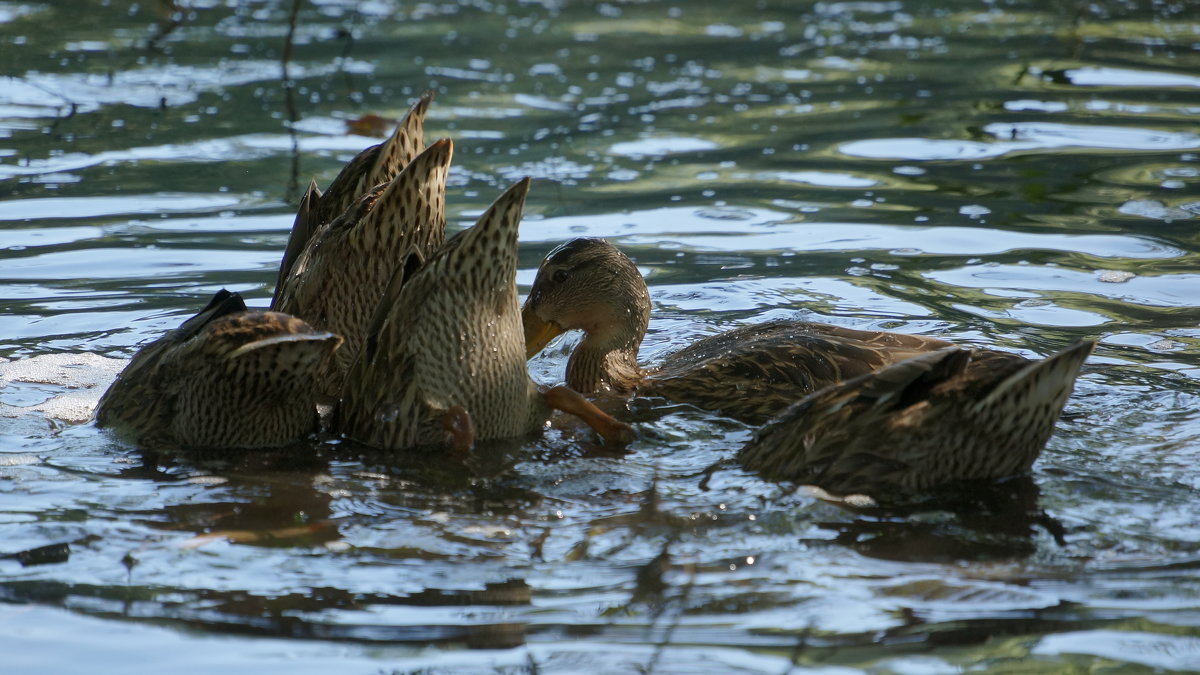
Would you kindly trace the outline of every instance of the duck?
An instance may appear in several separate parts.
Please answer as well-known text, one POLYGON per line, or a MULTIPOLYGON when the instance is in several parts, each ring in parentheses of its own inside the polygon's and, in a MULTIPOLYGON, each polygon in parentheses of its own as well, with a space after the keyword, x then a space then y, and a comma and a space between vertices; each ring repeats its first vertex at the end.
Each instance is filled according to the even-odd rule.
POLYGON ((814 322, 775 320, 743 326, 699 340, 665 357, 655 369, 637 364, 638 351, 649 324, 651 304, 646 284, 634 263, 612 243, 600 238, 576 238, 557 247, 542 262, 521 312, 527 357, 532 358, 557 336, 573 329, 585 334, 568 359, 565 385, 582 394, 656 396, 715 412, 758 426, 797 400, 829 384, 852 378, 918 355, 954 346, 951 342, 931 337, 884 331, 859 330, 814 322))
POLYGON ((435 447, 463 453, 479 442, 523 436, 543 427, 553 408, 581 417, 609 443, 627 443, 632 433, 629 427, 607 415, 577 393, 565 387, 539 389, 527 372, 516 280, 518 227, 531 179, 526 178, 511 186, 482 214, 475 225, 454 235, 425 264, 398 267, 373 317, 364 345, 347 375, 334 416, 334 430, 351 439, 385 450, 435 447))
POLYGON ((1096 341, 1085 338, 1042 360, 1030 360, 1016 354, 949 347, 908 359, 824 388, 797 401, 759 429, 737 454, 739 464, 767 479, 814 486, 835 497, 864 496, 876 501, 898 501, 960 481, 996 480, 1029 472, 1050 437, 1084 363, 1096 341))
POLYGON ((445 240, 445 185, 454 145, 450 139, 441 139, 429 145, 388 182, 377 185, 353 203, 345 212, 314 234, 291 266, 272 303, 270 309, 303 319, 315 328, 336 333, 344 338, 344 345, 329 362, 318 383, 323 396, 332 398, 339 393, 345 374, 363 342, 368 323, 397 265, 421 265, 445 240))
POLYGON ((246 449, 282 446, 302 439, 317 430, 318 418, 315 384, 322 365, 339 348, 343 339, 332 333, 316 329, 299 319, 275 311, 249 310, 240 294, 223 289, 216 293, 206 307, 180 325, 140 349, 100 399, 94 416, 97 426, 110 429, 117 435, 147 449, 246 449))
POLYGON ((424 119, 434 96, 433 91, 427 91, 413 105, 386 140, 362 150, 343 167, 323 193, 313 178, 301 200, 278 272, 273 303, 277 300, 292 267, 315 233, 342 214, 364 195, 380 184, 388 183, 424 149, 423 136, 424 119))

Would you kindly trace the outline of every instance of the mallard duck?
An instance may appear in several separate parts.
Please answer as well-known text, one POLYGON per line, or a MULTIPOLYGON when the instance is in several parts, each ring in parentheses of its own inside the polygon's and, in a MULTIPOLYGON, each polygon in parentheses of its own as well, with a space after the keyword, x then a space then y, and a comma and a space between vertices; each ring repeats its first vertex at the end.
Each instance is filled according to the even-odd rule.
POLYGON ((315 385, 320 366, 342 342, 340 336, 317 330, 297 318, 271 311, 248 311, 240 295, 222 289, 202 311, 140 350, 102 397, 95 412, 98 426, 109 427, 145 448, 247 448, 276 446, 295 441, 316 430, 317 420, 315 385))
POLYGON ((1083 340, 1043 360, 1031 361, 1017 355, 952 347, 921 355, 825 388, 798 401, 758 431, 737 456, 740 463, 767 478, 817 486, 834 495, 860 494, 888 498, 924 491, 952 481, 1003 478, 1028 471, 1049 438, 1084 361, 1094 347, 1094 340, 1083 340))
POLYGON ((433 92, 425 92, 400 122, 390 137, 383 142, 366 148, 345 165, 323 194, 315 181, 311 182, 302 199, 282 259, 272 303, 277 302, 285 280, 310 239, 319 229, 341 215, 370 190, 383 183, 389 182, 423 150, 423 121, 433 97, 433 92))
POLYGON ((584 395, 603 392, 660 396, 715 411, 758 425, 800 398, 828 384, 851 378, 917 355, 953 345, 935 338, 890 332, 855 330, 826 324, 795 321, 774 321, 744 326, 699 341, 666 357, 658 369, 645 369, 637 364, 638 350, 649 323, 650 303, 647 287, 633 261, 604 239, 580 238, 554 249, 541 264, 522 312, 528 358, 538 353, 557 335, 572 329, 584 330, 584 338, 569 357, 565 384, 584 395))
POLYGON ((608 417, 577 394, 561 386, 542 393, 527 374, 515 282, 518 226, 530 182, 526 177, 498 198, 473 226, 447 241, 423 267, 405 265, 396 271, 373 319, 365 345, 347 376, 334 421, 335 429, 356 440, 388 450, 428 445, 448 445, 461 450, 478 441, 520 436, 542 427, 552 407, 581 416, 609 441, 626 440, 629 427, 608 417))
POLYGON ((445 240, 445 183, 454 145, 446 138, 431 144, 389 182, 372 188, 332 222, 318 231, 309 241, 282 284, 271 309, 299 317, 316 328, 337 333, 345 339, 345 345, 335 355, 321 381, 321 391, 330 397, 337 394, 348 366, 360 348, 369 319, 397 265, 420 264, 445 240))

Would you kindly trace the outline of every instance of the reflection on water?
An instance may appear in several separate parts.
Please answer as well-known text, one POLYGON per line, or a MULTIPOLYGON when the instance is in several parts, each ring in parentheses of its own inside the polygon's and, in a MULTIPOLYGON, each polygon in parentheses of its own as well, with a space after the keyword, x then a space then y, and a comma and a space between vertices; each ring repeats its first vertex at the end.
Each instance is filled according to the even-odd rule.
MULTIPOLYGON (((1151 4, 812 3, 314 2, 301 4, 291 75, 300 119, 287 122, 279 58, 291 2, 125 2, 79 3, 0 3, 0 185, 0 299, 0 459, 0 555, 0 587, 0 640, 16 673, 151 671, 324 672, 849 672, 949 673, 965 669, 1191 669, 1200 661, 1200 472, 1200 327, 1200 214, 1194 22, 1181 2, 1151 4), (649 281, 655 314, 642 353, 649 363, 696 338, 744 322, 793 317, 926 334, 1041 355, 1087 335, 1102 341, 1032 478, 980 487, 902 510, 852 510, 723 465, 753 430, 685 407, 638 402, 618 413, 637 420, 639 440, 615 454, 573 426, 477 453, 467 465, 322 441, 243 457, 138 453, 77 419, 136 345, 181 322, 223 286, 265 305, 292 218, 287 184, 313 176, 324 185, 368 139, 364 115, 397 118, 426 87, 438 92, 426 127, 457 144, 448 202, 452 230, 470 224, 502 186, 528 174, 536 178, 522 227, 519 284, 527 288, 543 255, 572 236, 607 236, 632 256, 649 281)), ((529 364, 539 382, 558 381, 575 336, 567 336, 529 364)))

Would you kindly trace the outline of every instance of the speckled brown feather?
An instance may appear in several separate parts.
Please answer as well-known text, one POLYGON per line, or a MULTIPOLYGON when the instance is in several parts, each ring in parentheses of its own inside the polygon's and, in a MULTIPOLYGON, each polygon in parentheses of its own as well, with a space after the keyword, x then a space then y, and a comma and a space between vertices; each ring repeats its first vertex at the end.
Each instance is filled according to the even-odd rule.
POLYGON ((1083 362, 1095 344, 1084 340, 1044 360, 1034 361, 999 352, 979 352, 953 347, 922 355, 821 390, 796 403, 761 429, 739 454, 739 462, 767 478, 816 485, 836 495, 867 494, 877 499, 911 495, 951 481, 1000 478, 1028 471, 1051 435, 1083 362))
POLYGON ((272 300, 273 308, 279 302, 286 280, 300 255, 317 232, 342 215, 356 203, 379 185, 391 182, 424 149, 423 136, 423 121, 433 97, 433 92, 425 92, 397 126, 392 135, 382 143, 364 149, 342 168, 323 194, 313 179, 302 198, 282 259, 272 300))
POLYGON ((920 354, 952 345, 936 338, 881 331, 864 331, 811 322, 775 321, 741 327, 703 339, 665 358, 659 368, 645 371, 636 364, 636 355, 649 321, 650 302, 646 285, 635 265, 624 254, 603 239, 575 239, 554 250, 541 265, 522 312, 527 342, 538 350, 548 334, 577 328, 585 330, 585 338, 575 349, 567 364, 566 383, 581 393, 611 392, 622 394, 654 395, 712 410, 755 424, 761 423, 804 396, 820 388, 920 354))
POLYGON ((433 97, 433 92, 425 92, 400 122, 390 137, 383 142, 363 150, 347 164, 331 183, 321 198, 314 212, 314 218, 317 228, 330 222, 339 216, 367 191, 382 183, 390 182, 417 156, 424 150, 423 135, 423 122, 433 97))
POLYGON ((222 448, 249 448, 281 445, 299 439, 316 430, 315 384, 322 364, 342 341, 334 334, 316 330, 297 318, 270 311, 247 311, 239 296, 222 291, 200 314, 140 350, 101 399, 96 414, 98 426, 109 427, 143 447, 222 448))
POLYGON ((444 443, 444 415, 457 405, 469 413, 477 440, 512 437, 533 431, 546 419, 546 406, 526 371, 515 281, 517 261, 517 232, 529 178, 511 187, 481 216, 477 224, 453 237, 418 271, 406 273, 403 269, 393 278, 373 320, 369 339, 348 375, 334 424, 346 435, 377 447, 392 449, 444 443))
POLYGON ((951 345, 936 338, 880 331, 864 331, 817 323, 779 320, 740 327, 699 341, 668 356, 657 370, 651 372, 638 388, 639 394, 660 396, 722 413, 752 424, 761 424, 803 396, 830 384, 871 372, 890 364, 951 345))
POLYGON ((341 334, 347 342, 331 362, 321 390, 332 397, 339 391, 346 371, 361 346, 368 322, 397 265, 406 265, 412 255, 418 260, 427 259, 445 238, 445 183, 454 147, 450 140, 444 139, 430 145, 389 183, 375 187, 351 206, 345 213, 316 234, 295 263, 272 308, 301 318, 318 328, 341 334))

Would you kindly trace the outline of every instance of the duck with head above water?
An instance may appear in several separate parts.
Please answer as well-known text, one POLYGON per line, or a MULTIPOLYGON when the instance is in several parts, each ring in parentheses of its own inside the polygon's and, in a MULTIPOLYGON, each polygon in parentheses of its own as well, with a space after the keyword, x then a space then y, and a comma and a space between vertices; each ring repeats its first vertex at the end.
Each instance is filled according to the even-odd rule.
POLYGON ((867 373, 914 356, 952 346, 948 341, 892 332, 855 330, 825 324, 794 321, 776 321, 744 326, 699 341, 667 357, 657 369, 647 370, 637 364, 638 350, 649 324, 650 302, 647 286, 633 261, 604 239, 583 238, 572 240, 552 251, 541 264, 522 312, 528 358, 540 352, 551 339, 565 331, 580 329, 585 335, 568 360, 565 383, 582 394, 605 392, 659 396, 722 413, 750 423, 761 423, 804 396, 824 386, 867 373))
POLYGON ((341 338, 329 332, 318 331, 297 318, 271 311, 248 311, 240 295, 223 290, 217 293, 207 307, 182 325, 142 348, 101 398, 96 413, 97 425, 108 428, 146 448, 252 448, 285 445, 316 431, 318 421, 314 388, 321 366, 341 344, 341 338))
POLYGON ((418 446, 449 446, 463 451, 476 441, 517 437, 541 428, 553 407, 582 417, 608 441, 627 441, 630 428, 604 414, 577 394, 562 386, 542 392, 527 375, 515 280, 517 264, 517 233, 523 205, 530 183, 527 177, 498 198, 472 227, 451 238, 422 266, 403 265, 397 269, 369 326, 364 344, 346 379, 334 423, 337 430, 361 442, 384 449, 403 449, 418 446))

